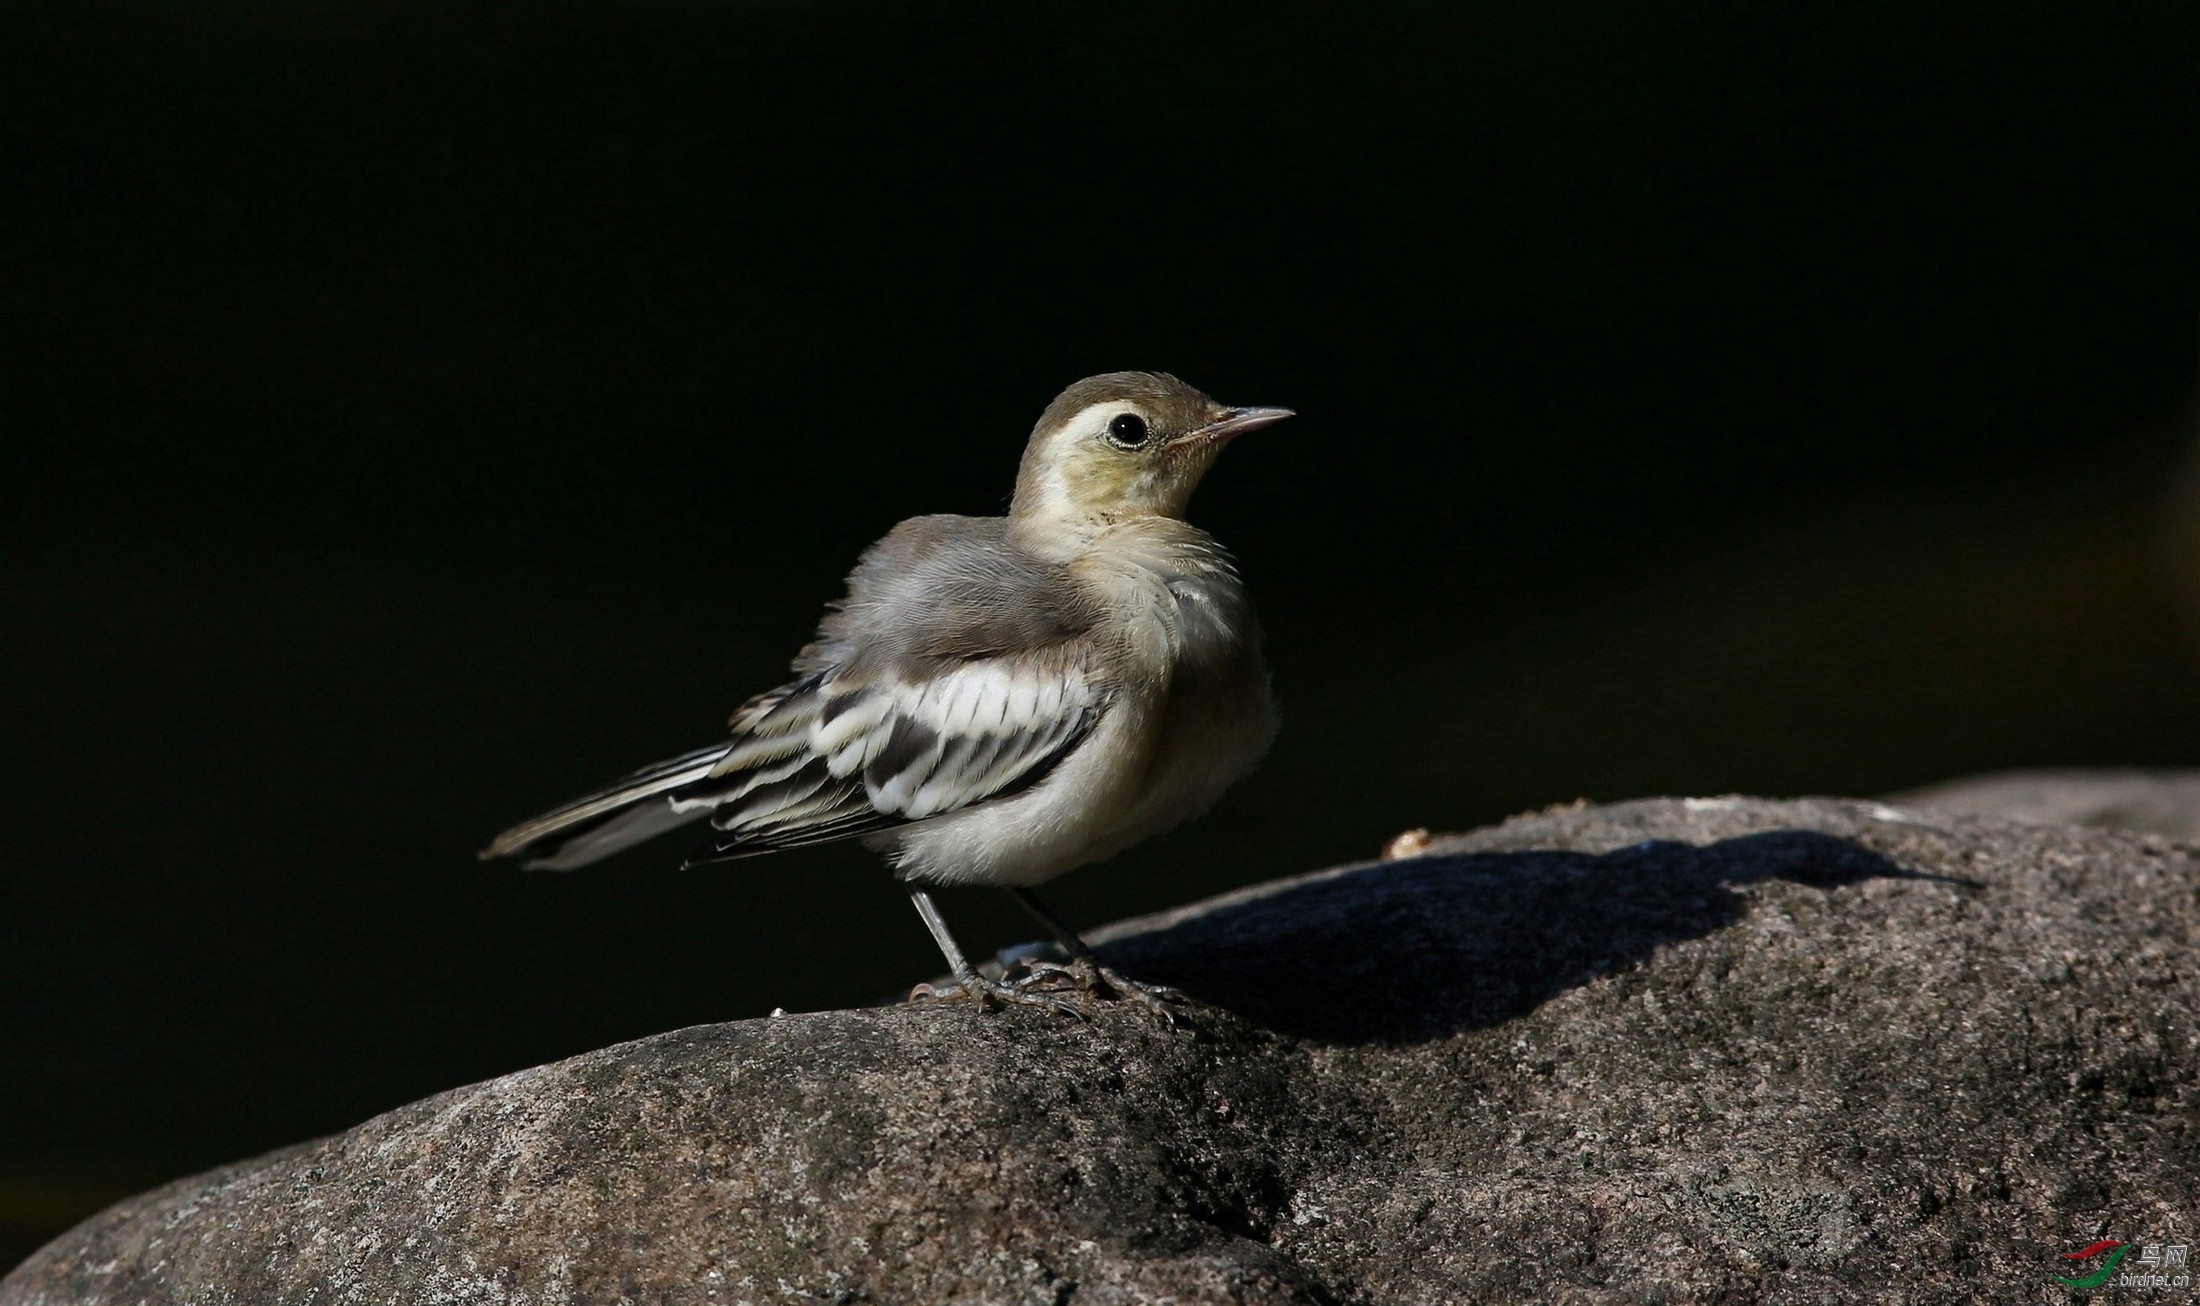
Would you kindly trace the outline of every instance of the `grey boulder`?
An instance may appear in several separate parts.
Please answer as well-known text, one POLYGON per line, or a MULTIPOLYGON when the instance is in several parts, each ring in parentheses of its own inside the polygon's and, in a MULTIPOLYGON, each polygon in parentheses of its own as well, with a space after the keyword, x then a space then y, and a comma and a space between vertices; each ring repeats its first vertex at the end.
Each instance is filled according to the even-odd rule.
POLYGON ((1087 1020, 956 1002, 794 1015, 677 1031, 442 1094, 323 1140, 174 1184, 111 1208, 40 1252, 0 1285, 6 1306, 106 1303, 1367 1302, 2036 1301, 2093 1265, 2059 1258, 2098 1239, 2169 1243, 2200 1207, 2194 945, 2200 914, 2195 851, 2152 835, 2010 824, 1855 802, 1710 799, 1557 809, 1427 844, 1421 855, 1285 880, 1106 932, 1112 963, 1196 996, 1176 1029, 1129 1003, 1092 1004, 1087 1020))
POLYGON ((1890 801, 1922 812, 1983 817, 2039 824, 2097 827, 2146 832, 2184 841, 2200 840, 2200 771, 2131 769, 2013 770, 1960 779, 1894 796, 1890 801))

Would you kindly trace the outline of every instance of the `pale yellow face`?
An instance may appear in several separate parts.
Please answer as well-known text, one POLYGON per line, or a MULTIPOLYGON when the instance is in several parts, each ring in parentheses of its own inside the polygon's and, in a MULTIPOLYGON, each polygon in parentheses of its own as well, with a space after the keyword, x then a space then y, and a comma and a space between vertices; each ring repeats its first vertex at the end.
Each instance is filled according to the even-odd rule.
MULTIPOLYGON (((1092 404, 1052 431, 1035 434, 1031 462, 1040 501, 1031 506, 1056 512, 1111 519, 1145 516, 1181 517, 1192 494, 1228 438, 1227 434, 1207 435, 1129 399, 1092 404)), ((1219 420, 1224 411, 1216 405, 1209 420, 1219 420)))
POLYGON ((1154 373, 1113 373, 1078 381, 1053 402, 1036 427, 1024 454, 1011 515, 1023 521, 1100 524, 1142 517, 1181 518, 1194 490, 1223 447, 1238 435, 1290 416, 1289 410, 1272 408, 1227 408, 1170 375, 1154 373))

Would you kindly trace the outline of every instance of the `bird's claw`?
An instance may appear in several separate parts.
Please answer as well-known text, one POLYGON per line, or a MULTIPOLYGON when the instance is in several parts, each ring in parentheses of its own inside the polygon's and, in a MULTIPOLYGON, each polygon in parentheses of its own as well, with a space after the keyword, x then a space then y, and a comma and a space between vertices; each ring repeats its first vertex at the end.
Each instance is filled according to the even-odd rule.
POLYGON ((1020 985, 1066 980, 1072 983, 1087 996, 1099 1000, 1114 998, 1135 1001, 1174 1026, 1177 1020, 1172 1004, 1182 1002, 1186 995, 1171 986, 1144 983, 1127 977, 1089 957, 1082 957, 1063 963, 1035 960, 1022 960, 1008 973, 1020 985), (1024 974, 1016 979, 1018 970, 1024 974))
POLYGON ((909 1001, 971 999, 982 1009, 998 1006, 1017 1005, 1049 1009, 1082 1021, 1089 1017, 1071 1002, 1050 993, 1030 990, 1018 983, 998 981, 979 974, 972 974, 944 987, 923 982, 914 987, 909 996, 909 1001))
POLYGON ((1175 1026, 1178 1018, 1172 1005, 1184 1001, 1186 995, 1173 987, 1136 981, 1089 958, 1057 962, 1025 958, 1011 964, 1000 981, 978 973, 945 985, 920 983, 910 991, 909 1001, 970 999, 983 1008, 1014 1005, 1044 1008, 1081 1019, 1089 1019, 1089 1013, 1060 993, 1074 992, 1094 1001, 1129 999, 1175 1026))

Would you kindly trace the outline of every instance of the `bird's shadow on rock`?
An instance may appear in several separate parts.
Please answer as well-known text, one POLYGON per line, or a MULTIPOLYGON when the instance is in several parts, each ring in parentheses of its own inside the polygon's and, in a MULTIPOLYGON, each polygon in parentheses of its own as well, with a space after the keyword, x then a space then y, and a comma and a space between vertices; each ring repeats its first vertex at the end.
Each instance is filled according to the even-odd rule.
POLYGON ((1657 840, 1610 852, 1536 851, 1430 855, 1332 873, 1217 906, 1197 915, 1109 941, 1099 949, 1110 964, 1141 979, 1160 981, 1280 1033, 1334 1044, 1412 1042, 1485 1027, 1522 1014, 1568 988, 1643 963, 1661 946, 1709 934, 1740 919, 1747 905, 1736 887, 1773 878, 1828 888, 1874 878, 1941 879, 1912 872, 1851 840, 1806 830, 1780 830, 1698 845, 1657 840))

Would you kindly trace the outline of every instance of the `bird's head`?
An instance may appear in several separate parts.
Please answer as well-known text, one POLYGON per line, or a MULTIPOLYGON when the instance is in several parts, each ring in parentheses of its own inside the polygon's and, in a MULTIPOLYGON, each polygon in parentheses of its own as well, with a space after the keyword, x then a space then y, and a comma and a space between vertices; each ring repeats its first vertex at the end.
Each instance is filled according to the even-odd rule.
POLYGON ((1088 378, 1070 385, 1042 414, 1024 451, 1010 516, 1029 523, 1104 524, 1140 517, 1181 517, 1194 489, 1221 450, 1233 437, 1293 416, 1288 408, 1227 408, 1169 374, 1121 371, 1088 378))

